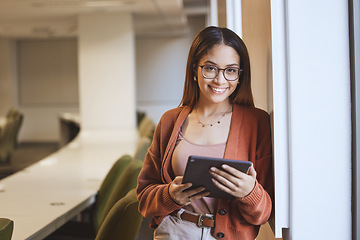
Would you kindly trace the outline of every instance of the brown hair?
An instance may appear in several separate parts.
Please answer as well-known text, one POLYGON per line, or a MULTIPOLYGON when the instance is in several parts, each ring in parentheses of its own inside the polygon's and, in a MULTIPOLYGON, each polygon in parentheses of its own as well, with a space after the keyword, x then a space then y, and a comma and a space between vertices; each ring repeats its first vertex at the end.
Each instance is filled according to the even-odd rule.
POLYGON ((251 87, 250 61, 247 49, 241 38, 234 32, 226 28, 221 28, 212 26, 204 29, 196 36, 191 46, 188 57, 186 71, 185 81, 183 95, 180 105, 193 107, 197 102, 199 98, 199 89, 197 81, 193 81, 196 75, 197 67, 201 58, 205 55, 215 46, 220 44, 224 44, 233 48, 238 54, 240 58, 240 67, 242 71, 239 78, 239 83, 234 91, 229 97, 231 103, 236 103, 241 105, 254 106, 254 105, 251 87))

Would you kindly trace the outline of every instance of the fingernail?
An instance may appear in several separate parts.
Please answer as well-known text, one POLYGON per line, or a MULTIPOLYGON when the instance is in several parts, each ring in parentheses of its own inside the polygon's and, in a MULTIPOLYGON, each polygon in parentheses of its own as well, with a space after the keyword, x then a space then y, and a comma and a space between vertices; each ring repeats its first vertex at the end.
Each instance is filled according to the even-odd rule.
POLYGON ((215 167, 211 167, 210 169, 213 173, 214 171, 215 173, 216 169, 215 167))

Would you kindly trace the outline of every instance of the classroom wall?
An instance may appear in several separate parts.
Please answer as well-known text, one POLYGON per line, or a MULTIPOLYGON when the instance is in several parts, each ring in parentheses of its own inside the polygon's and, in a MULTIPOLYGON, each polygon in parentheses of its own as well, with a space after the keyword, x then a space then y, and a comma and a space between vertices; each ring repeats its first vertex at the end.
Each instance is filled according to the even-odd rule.
MULTIPOLYGON (((184 35, 154 36, 137 36, 135 40, 136 58, 136 101, 137 109, 146 112, 157 123, 163 112, 179 105, 182 96, 188 50, 196 33, 205 26, 205 17, 189 17, 189 31, 184 35)), ((60 114, 65 112, 78 113, 79 109, 78 101, 74 101, 70 104, 65 104, 60 102, 52 103, 48 101, 46 104, 23 104, 19 101, 20 97, 19 87, 19 79, 16 75, 18 70, 16 47, 16 41, 12 40, 4 39, 0 41, 0 63, 4 62, 5 64, 0 64, 0 116, 4 116, 9 108, 13 106, 19 108, 25 115, 24 122, 19 135, 19 141, 58 141, 60 137, 59 128, 59 118, 60 114)), ((43 86, 43 92, 54 91, 54 88, 43 86)), ((51 43, 52 39, 46 40, 41 40, 45 44, 51 43)), ((24 91, 31 94, 31 89, 21 89, 24 91)), ((37 60, 35 56, 31 60, 33 65, 37 60)), ((69 41, 69 39, 63 39, 63 41, 69 41)), ((77 39, 71 39, 75 43, 77 39)), ((61 39, 56 40, 61 43, 61 39)))
POLYGON ((194 37, 201 29, 205 27, 205 17, 193 17, 189 18, 189 25, 188 34, 181 36, 155 37, 155 36, 136 38, 136 45, 137 73, 137 106, 138 110, 143 111, 155 121, 153 122, 158 122, 161 116, 165 111, 178 106, 182 98, 188 52, 194 37))
POLYGON ((14 51, 15 50, 13 42, 9 40, 0 38, 0 116, 5 115, 8 110, 12 105, 13 100, 16 92, 15 90, 15 86, 13 86, 14 81, 15 77, 15 71, 13 67, 15 64, 14 60, 15 56, 14 51))

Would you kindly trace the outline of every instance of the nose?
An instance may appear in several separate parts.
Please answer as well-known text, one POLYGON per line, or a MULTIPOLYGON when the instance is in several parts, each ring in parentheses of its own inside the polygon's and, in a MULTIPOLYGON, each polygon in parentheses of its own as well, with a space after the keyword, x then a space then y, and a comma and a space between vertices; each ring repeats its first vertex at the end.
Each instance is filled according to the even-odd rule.
POLYGON ((227 82, 227 80, 225 78, 224 73, 225 69, 219 69, 219 71, 217 77, 213 79, 219 84, 223 84, 227 82))

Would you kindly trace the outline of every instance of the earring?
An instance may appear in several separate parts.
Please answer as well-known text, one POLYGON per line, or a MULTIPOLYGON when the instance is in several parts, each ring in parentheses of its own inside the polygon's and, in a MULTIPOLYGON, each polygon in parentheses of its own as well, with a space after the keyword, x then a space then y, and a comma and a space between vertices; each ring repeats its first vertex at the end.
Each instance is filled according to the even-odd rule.
POLYGON ((196 82, 197 81, 197 77, 195 75, 194 77, 194 81, 196 82))

